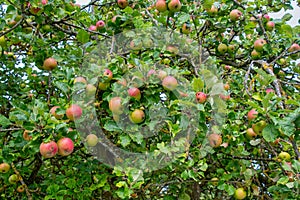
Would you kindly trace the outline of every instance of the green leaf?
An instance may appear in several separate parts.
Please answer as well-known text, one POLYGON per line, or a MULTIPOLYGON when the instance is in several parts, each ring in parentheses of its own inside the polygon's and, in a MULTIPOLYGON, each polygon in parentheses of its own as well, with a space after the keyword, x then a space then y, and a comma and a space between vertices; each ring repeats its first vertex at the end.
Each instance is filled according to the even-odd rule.
POLYGON ((73 188, 76 186, 76 180, 74 179, 69 179, 66 181, 66 185, 67 187, 72 189, 73 188))
POLYGON ((5 127, 11 124, 10 120, 5 117, 6 116, 0 115, 0 125, 3 127, 5 127))
POLYGON ((274 125, 270 124, 269 124, 263 129, 262 134, 263 138, 268 142, 272 142, 276 140, 276 139, 280 134, 280 133, 276 128, 274 125))
POLYGON ((281 185, 279 184, 284 185, 289 182, 289 177, 285 176, 283 177, 282 177, 277 181, 277 185, 281 185))
POLYGON ((68 84, 61 82, 56 81, 54 84, 56 87, 62 91, 67 95, 69 90, 69 88, 68 84))
POLYGON ((203 87, 204 87, 204 83, 203 80, 202 80, 199 78, 194 78, 192 82, 192 86, 194 91, 197 92, 202 91, 203 87))
POLYGON ((288 21, 293 17, 292 14, 288 13, 286 13, 282 18, 283 21, 288 21))
POLYGON ((120 137, 120 142, 123 147, 125 147, 129 145, 131 141, 130 137, 127 135, 123 135, 121 136, 120 137))
POLYGON ((83 43, 87 43, 89 40, 89 33, 87 31, 83 30, 79 30, 77 36, 76 37, 79 42, 83 43))

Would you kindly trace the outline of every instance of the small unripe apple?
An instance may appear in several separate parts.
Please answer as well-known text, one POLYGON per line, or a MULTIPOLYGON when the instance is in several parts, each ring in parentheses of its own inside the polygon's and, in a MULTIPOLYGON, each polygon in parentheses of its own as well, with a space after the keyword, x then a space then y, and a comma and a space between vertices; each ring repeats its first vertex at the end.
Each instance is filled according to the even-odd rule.
POLYGON ((27 141, 30 141, 32 138, 32 136, 29 136, 30 131, 29 130, 25 130, 23 133, 23 139, 27 141))
POLYGON ((243 189, 245 188, 240 188, 236 189, 234 193, 234 197, 239 200, 245 199, 247 195, 245 190, 243 189))
POLYGON ((80 118, 82 114, 82 110, 81 107, 75 104, 73 104, 66 110, 66 114, 67 118, 73 121, 80 118))
POLYGON ((22 193, 25 191, 25 186, 24 185, 20 185, 19 187, 18 185, 17 192, 22 193))
POLYGON ((165 0, 157 0, 156 4, 155 5, 156 9, 160 12, 163 12, 167 10, 167 4, 165 0))
POLYGON ((218 52, 223 55, 224 54, 227 52, 227 48, 228 48, 226 44, 220 43, 217 48, 218 52))
POLYGON ((135 87, 131 87, 133 88, 128 89, 128 92, 129 96, 130 96, 136 99, 136 100, 140 100, 141 96, 141 93, 139 89, 135 87))
POLYGON ((296 43, 293 43, 289 49, 288 48, 288 52, 292 52, 300 50, 300 46, 296 43))
POLYGON ((207 97, 207 95, 205 93, 201 92, 197 92, 196 94, 196 98, 197 102, 203 104, 205 101, 206 103, 207 97))
POLYGON ((230 85, 227 83, 225 85, 224 83, 224 88, 227 92, 230 88, 230 85))
POLYGON ((263 39, 257 39, 254 43, 254 49, 259 52, 262 51, 263 51, 263 47, 266 43, 267 42, 263 39))
POLYGON ((122 99, 119 97, 113 97, 109 102, 109 108, 112 112, 114 114, 118 114, 116 115, 122 114, 123 110, 122 105, 122 99))
POLYGON ((285 152, 281 152, 278 156, 278 158, 280 158, 282 160, 289 161, 291 157, 289 153, 285 152))
POLYGON ((0 166, 0 172, 3 173, 7 173, 10 169, 10 165, 7 163, 1 163, 0 166))
POLYGON ((225 65, 224 68, 224 70, 228 70, 229 71, 232 67, 228 65, 225 65))
POLYGON ((98 137, 94 134, 89 134, 86 138, 87 145, 90 147, 93 147, 97 145, 98 143, 98 137))
POLYGON ((47 58, 46 60, 45 58, 43 65, 43 69, 50 71, 56 68, 57 66, 57 61, 53 58, 47 58))
POLYGON ((51 108, 50 111, 51 115, 53 115, 56 119, 60 119, 63 118, 64 114, 58 114, 56 113, 56 109, 60 108, 60 106, 55 106, 51 108))
POLYGON ((100 20, 96 22, 96 25, 97 29, 101 29, 105 27, 105 22, 102 20, 100 20))
POLYGON ((162 80, 167 76, 167 72, 163 71, 164 70, 159 70, 158 75, 157 75, 160 80, 162 80))
POLYGON ((255 60, 262 58, 261 57, 261 53, 257 51, 254 49, 251 53, 251 57, 255 60))
POLYGON ((232 44, 227 46, 229 47, 227 49, 229 53, 234 53, 236 48, 234 44, 233 46, 232 44))
POLYGON ((270 16, 268 14, 264 14, 263 16, 266 21, 270 21, 270 16))
POLYGON ((133 50, 138 50, 142 49, 143 43, 139 40, 132 40, 130 43, 130 48, 133 50))
POLYGON ((249 111, 247 115, 248 120, 250 121, 256 118, 258 113, 255 109, 253 109, 249 111))
POLYGON ((222 139, 221 135, 214 133, 213 133, 209 135, 208 138, 210 146, 214 148, 219 147, 222 143, 222 139))
POLYGON ((57 153, 58 152, 58 148, 57 144, 53 141, 51 141, 47 143, 42 142, 40 145, 39 150, 40 148, 40 154, 45 158, 50 158, 54 157, 57 153))
POLYGON ((213 16, 217 15, 218 11, 218 8, 216 6, 212 5, 210 9, 207 10, 208 15, 213 16))
POLYGON ((274 29, 275 25, 275 23, 271 21, 270 21, 268 22, 267 22, 266 26, 266 30, 271 31, 274 29))
POLYGON ((8 180, 10 184, 16 184, 19 180, 19 176, 16 174, 14 174, 10 176, 8 180))
POLYGON ((122 9, 126 8, 128 5, 128 1, 126 0, 118 0, 117 2, 118 6, 122 9))
POLYGON ((247 138, 252 139, 256 137, 257 135, 252 128, 248 128, 246 131, 246 134, 247 138))
POLYGON ((72 140, 69 138, 65 137, 60 139, 59 139, 57 143, 58 149, 58 153, 63 156, 67 156, 71 154, 73 152, 74 148, 74 144, 72 140))
POLYGON ((162 87, 163 85, 164 89, 171 91, 175 90, 178 84, 177 79, 172 76, 168 76, 164 78, 162 82, 162 87))
POLYGON ((182 5, 181 4, 180 0, 172 0, 168 3, 168 7, 171 12, 176 12, 180 11, 182 5))
POLYGON ((166 50, 173 54, 173 55, 177 55, 179 52, 179 50, 176 46, 172 45, 168 45, 166 48, 166 50))
POLYGON ((94 25, 89 25, 91 26, 87 29, 90 31, 97 31, 97 27, 94 25))
POLYGON ((110 83, 108 82, 99 82, 98 87, 100 90, 104 91, 108 89, 110 85, 110 83))
POLYGON ((83 77, 76 77, 74 80, 74 84, 79 83, 87 84, 87 82, 85 78, 83 77))
POLYGON ((138 124, 144 121, 145 117, 145 115, 144 111, 139 109, 135 109, 130 115, 129 117, 132 122, 138 124))
POLYGON ((231 20, 231 21, 235 21, 239 20, 242 15, 242 12, 240 10, 236 9, 235 9, 231 11, 229 15, 231 20))
POLYGON ((215 177, 211 179, 213 185, 215 186, 219 185, 218 184, 219 179, 216 177, 215 177))
POLYGON ((92 96, 96 96, 95 95, 97 88, 92 84, 87 84, 86 89, 86 95, 90 97, 92 96))

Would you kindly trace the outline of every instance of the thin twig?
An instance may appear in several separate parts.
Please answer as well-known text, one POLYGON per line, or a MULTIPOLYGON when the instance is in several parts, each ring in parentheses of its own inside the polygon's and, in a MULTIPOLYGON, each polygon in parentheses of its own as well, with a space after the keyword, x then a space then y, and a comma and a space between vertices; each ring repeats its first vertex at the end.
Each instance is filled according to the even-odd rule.
POLYGON ((16 168, 14 164, 15 163, 11 163, 11 165, 15 173, 19 178, 19 180, 24 187, 26 192, 26 194, 29 200, 32 200, 32 196, 29 191, 29 190, 22 177, 18 170, 16 168))
POLYGON ((24 130, 24 128, 10 128, 8 129, 0 129, 0 132, 12 131, 19 130, 24 130))
POLYGON ((0 32, 0 37, 7 34, 12 31, 16 28, 23 22, 24 18, 24 16, 22 16, 22 17, 14 26, 7 30, 1 33, 0 32))

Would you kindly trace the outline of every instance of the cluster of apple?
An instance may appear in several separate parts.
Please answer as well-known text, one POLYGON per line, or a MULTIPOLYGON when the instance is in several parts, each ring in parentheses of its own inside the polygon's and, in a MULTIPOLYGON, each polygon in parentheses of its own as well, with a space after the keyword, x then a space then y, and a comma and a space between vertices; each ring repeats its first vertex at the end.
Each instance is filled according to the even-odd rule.
POLYGON ((164 12, 164 11, 168 10, 172 12, 176 12, 180 11, 180 10, 182 6, 181 2, 179 1, 181 0, 172 0, 167 4, 166 0, 157 0, 156 4, 155 5, 156 9, 160 12, 164 12))
POLYGON ((89 28, 90 31, 96 31, 104 28, 105 26, 105 22, 102 20, 100 20, 96 22, 96 25, 91 25, 89 28))
POLYGON ((50 158, 54 157, 57 153, 62 156, 67 156, 71 154, 73 152, 74 148, 74 144, 72 140, 69 138, 65 137, 58 140, 57 143, 54 141, 46 142, 42 142, 40 145, 40 151, 41 155, 45 158, 50 158))
MULTIPOLYGON (((11 168, 9 164, 5 162, 4 162, 0 164, 0 173, 5 173, 9 172, 10 168, 11 168)), ((13 174, 9 176, 8 180, 10 184, 15 184, 20 180, 18 175, 17 174, 13 174)), ((24 185, 21 185, 17 187, 17 192, 22 193, 20 192, 24 192, 25 188, 24 185)))

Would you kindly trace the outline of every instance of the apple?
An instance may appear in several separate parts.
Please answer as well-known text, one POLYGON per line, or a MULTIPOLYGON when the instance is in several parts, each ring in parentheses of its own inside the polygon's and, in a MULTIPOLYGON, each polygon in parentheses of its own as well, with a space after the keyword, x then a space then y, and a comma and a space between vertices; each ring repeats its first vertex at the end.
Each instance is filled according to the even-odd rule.
POLYGON ((246 134, 247 138, 252 139, 256 137, 257 135, 252 128, 248 128, 246 131, 246 134))
POLYGON ((3 173, 7 173, 10 169, 10 165, 7 163, 1 163, 0 166, 0 172, 3 173))
POLYGON ((159 70, 158 73, 158 75, 157 75, 160 80, 162 80, 167 76, 167 72, 163 71, 164 70, 159 70))
POLYGON ((175 90, 178 84, 177 79, 172 76, 167 76, 163 79, 162 84, 163 88, 166 90, 171 91, 175 90))
POLYGON ((103 73, 104 78, 105 76, 105 81, 109 81, 113 78, 113 74, 111 70, 109 69, 105 69, 103 73))
POLYGON ((5 36, 1 36, 0 39, 0 45, 2 48, 6 48, 7 46, 7 39, 6 41, 5 36))
POLYGON ((47 143, 42 142, 40 145, 39 150, 40 148, 40 154, 45 158, 50 158, 54 157, 57 153, 58 152, 58 148, 57 144, 53 141, 51 141, 47 143))
POLYGON ((60 139, 59 139, 57 143, 58 149, 58 153, 63 156, 67 156, 71 154, 73 152, 74 148, 74 144, 72 140, 69 138, 65 137, 60 139))
POLYGON ((176 46, 172 45, 168 45, 166 48, 166 50, 175 55, 177 55, 179 52, 179 50, 176 46))
POLYGON ((277 62, 281 67, 282 65, 282 67, 287 65, 287 63, 286 59, 282 58, 280 58, 277 62))
POLYGON ((217 48, 218 52, 223 55, 224 54, 227 52, 227 48, 228 48, 226 44, 220 43, 217 48))
POLYGON ((231 21, 235 21, 240 20, 238 19, 242 16, 242 12, 240 10, 236 9, 235 9, 231 11, 229 15, 229 16, 231 20, 231 21))
POLYGON ((279 158, 282 160, 289 161, 291 158, 290 154, 286 152, 282 152, 278 155, 278 159, 279 158))
POLYGON ((268 88, 265 90, 267 94, 273 92, 274 94, 274 90, 272 88, 268 88))
POLYGON ((17 187, 17 192, 22 193, 26 190, 25 189, 24 185, 21 185, 17 187))
POLYGON ((212 5, 210 9, 207 10, 208 15, 213 16, 217 15, 218 11, 218 8, 214 5, 212 5))
POLYGON ((157 0, 156 4, 155 5, 156 9, 160 12, 163 12, 167 10, 167 4, 165 0, 157 0))
POLYGON ((222 68, 224 68, 224 70, 230 70, 232 67, 228 65, 226 65, 222 68))
POLYGON ((29 136, 29 133, 32 131, 26 130, 23 132, 23 139, 27 141, 30 141, 32 138, 32 136, 29 136))
POLYGON ((260 134, 266 126, 267 125, 266 121, 262 120, 258 122, 257 123, 252 125, 252 129, 253 129, 255 133, 260 134))
POLYGON ((275 25, 275 23, 271 21, 268 21, 266 25, 266 30, 268 31, 272 31, 274 29, 275 25))
POLYGON ((136 100, 140 100, 141 96, 141 93, 139 89, 135 87, 131 87, 133 88, 129 88, 128 91, 129 96, 130 96, 136 99, 136 100))
POLYGON ((236 46, 231 44, 232 45, 228 45, 228 49, 227 49, 229 53, 234 53, 236 48, 236 46))
POLYGON ((140 50, 141 49, 143 45, 141 41, 137 40, 132 40, 130 43, 130 48, 133 50, 140 50))
POLYGON ((47 58, 46 60, 45 58, 43 65, 43 69, 50 71, 56 68, 57 66, 57 61, 53 58, 47 58))
POLYGON ((99 82, 98 87, 100 90, 104 91, 108 89, 110 85, 110 83, 108 82, 99 82))
POLYGON ((126 0, 118 0, 117 2, 118 6, 122 9, 126 8, 128 5, 128 1, 126 0))
POLYGON ((258 113, 255 109, 253 109, 249 111, 247 115, 248 120, 250 121, 256 118, 258 113))
POLYGON ((120 15, 116 15, 110 20, 114 23, 115 23, 117 19, 117 18, 121 18, 121 16, 120 15))
POLYGON ((143 44, 145 48, 152 48, 154 44, 153 43, 152 39, 150 38, 146 38, 143 40, 143 44))
POLYGON ((224 88, 227 92, 230 88, 230 85, 227 83, 225 85, 224 83, 224 88))
POLYGON ((219 97, 224 100, 226 100, 224 101, 230 100, 230 94, 226 95, 220 94, 219 97))
POLYGON ((87 84, 87 82, 85 78, 83 77, 76 77, 74 80, 74 84, 79 83, 87 84))
POLYGON ((86 138, 87 145, 90 147, 93 147, 97 145, 98 143, 98 137, 94 134, 89 134, 86 138))
POLYGON ((46 5, 48 2, 48 0, 41 0, 42 5, 46 5))
POLYGON ((215 186, 219 185, 218 184, 219 179, 216 177, 215 177, 211 179, 212 184, 215 186))
POLYGON ((293 43, 289 49, 288 48, 288 52, 292 52, 300 50, 300 46, 296 43, 293 43))
POLYGON ((101 29, 105 27, 105 22, 102 20, 100 20, 96 22, 96 25, 97 29, 101 29))
POLYGON ((91 26, 87 29, 90 31, 97 31, 97 26, 93 25, 89 25, 91 26))
POLYGON ((251 57, 255 60, 259 59, 260 57, 261 59, 261 53, 257 51, 254 49, 251 53, 251 57))
POLYGON ((213 133, 209 135, 208 138, 210 146, 214 148, 219 147, 222 143, 222 139, 221 135, 214 133, 213 133))
POLYGON ((10 176, 8 180, 10 184, 16 184, 19 180, 19 176, 16 174, 14 174, 10 176))
POLYGON ((95 96, 95 95, 97 88, 92 84, 87 84, 86 89, 86 94, 88 97, 95 96))
POLYGON ((80 118, 82 114, 82 110, 81 107, 75 104, 72 104, 68 109, 67 107, 66 114, 67 118, 73 121, 80 118))
POLYGON ((266 21, 270 21, 270 16, 268 14, 264 14, 263 16, 266 21))
POLYGON ((138 124, 144 121, 145 117, 145 115, 144 111, 139 109, 135 109, 130 115, 129 117, 131 121, 132 122, 138 124))
POLYGON ((56 119, 60 119, 63 118, 64 114, 56 114, 56 109, 61 107, 59 106, 55 106, 51 108, 50 111, 51 115, 53 115, 56 119))
POLYGON ((191 31, 191 26, 189 24, 185 23, 184 23, 181 30, 183 34, 189 34, 191 31))
POLYGON ((176 12, 180 11, 182 5, 181 4, 180 0, 172 0, 168 3, 168 7, 171 12, 176 12))
POLYGON ((246 194, 247 195, 245 190, 243 189, 245 188, 239 188, 235 190, 234 195, 235 198, 241 200, 246 198, 246 194))
POLYGON ((148 77, 157 73, 156 72, 154 69, 150 69, 147 74, 147 78, 148 77))
POLYGON ((263 39, 257 39, 254 43, 254 48, 256 51, 261 52, 263 49, 263 47, 266 43, 267 42, 263 39))
POLYGON ((116 114, 118 115, 123 113, 122 103, 122 99, 119 97, 113 97, 109 102, 109 109, 113 112, 111 113, 116 114))
POLYGON ((205 93, 201 92, 197 92, 196 94, 196 98, 197 102, 203 104, 205 101, 206 103, 207 97, 207 95, 205 93))

